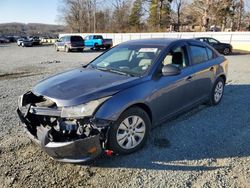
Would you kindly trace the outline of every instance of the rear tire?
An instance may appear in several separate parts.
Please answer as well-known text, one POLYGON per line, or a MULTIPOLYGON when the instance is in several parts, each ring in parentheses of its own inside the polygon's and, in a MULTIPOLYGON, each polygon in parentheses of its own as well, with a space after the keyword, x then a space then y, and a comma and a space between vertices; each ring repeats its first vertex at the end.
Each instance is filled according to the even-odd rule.
POLYGON ((209 105, 214 106, 214 105, 218 105, 220 102, 223 96, 224 92, 225 82, 223 78, 221 77, 219 77, 215 82, 210 95, 209 101, 209 105))
POLYGON ((101 50, 100 49, 100 48, 96 42, 94 45, 94 49, 97 51, 101 50))
POLYGON ((138 150, 145 144, 148 136, 150 127, 151 127, 151 123, 150 119, 148 115, 143 109, 136 107, 132 107, 123 112, 117 121, 110 127, 108 139, 108 149, 112 150, 114 153, 121 154, 128 154, 138 150))
POLYGON ((224 47, 223 53, 224 55, 228 55, 231 54, 231 50, 227 47, 225 49, 224 47))
POLYGON ((112 47, 109 45, 104 48, 107 50, 111 48, 112 47))
POLYGON ((83 52, 84 49, 81 48, 77 50, 80 52, 83 52))

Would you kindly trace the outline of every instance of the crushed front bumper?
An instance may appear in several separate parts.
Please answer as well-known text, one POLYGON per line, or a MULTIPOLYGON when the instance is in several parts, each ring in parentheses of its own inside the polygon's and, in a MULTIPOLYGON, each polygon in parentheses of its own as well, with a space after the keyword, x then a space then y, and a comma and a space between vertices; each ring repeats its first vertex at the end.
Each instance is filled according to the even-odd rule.
POLYGON ((101 144, 100 138, 100 134, 92 135, 88 137, 81 139, 77 139, 69 141, 60 142, 56 142, 50 141, 49 134, 51 130, 42 126, 37 126, 34 135, 34 130, 30 130, 30 122, 26 117, 29 112, 29 106, 28 109, 24 110, 18 107, 17 111, 18 115, 26 132, 31 140, 40 145, 45 152, 54 159, 58 161, 72 163, 83 163, 88 162, 93 160, 100 155, 103 151, 101 144))

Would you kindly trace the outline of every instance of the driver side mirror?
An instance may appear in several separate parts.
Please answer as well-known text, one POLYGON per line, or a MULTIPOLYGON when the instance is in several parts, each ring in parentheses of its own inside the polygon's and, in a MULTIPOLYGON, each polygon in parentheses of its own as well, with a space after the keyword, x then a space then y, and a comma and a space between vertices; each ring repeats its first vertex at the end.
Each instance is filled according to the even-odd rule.
POLYGON ((164 65, 162 69, 162 75, 165 76, 170 76, 179 75, 181 73, 181 69, 178 67, 172 64, 166 64, 168 65, 164 65))

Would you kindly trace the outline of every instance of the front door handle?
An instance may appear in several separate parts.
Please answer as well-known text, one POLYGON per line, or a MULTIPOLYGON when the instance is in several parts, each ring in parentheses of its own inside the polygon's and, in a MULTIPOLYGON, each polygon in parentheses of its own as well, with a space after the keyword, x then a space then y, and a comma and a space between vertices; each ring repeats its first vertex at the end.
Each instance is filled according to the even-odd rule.
POLYGON ((185 79, 188 81, 191 81, 193 77, 194 76, 189 76, 185 79))
POLYGON ((210 71, 214 71, 214 67, 212 67, 214 66, 210 67, 210 71))

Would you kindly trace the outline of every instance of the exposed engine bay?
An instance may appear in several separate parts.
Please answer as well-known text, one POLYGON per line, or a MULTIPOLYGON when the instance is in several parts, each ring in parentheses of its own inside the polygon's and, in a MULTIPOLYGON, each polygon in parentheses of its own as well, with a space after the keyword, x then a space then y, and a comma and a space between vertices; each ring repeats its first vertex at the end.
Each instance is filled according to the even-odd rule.
POLYGON ((35 96, 32 92, 28 92, 19 98, 18 105, 18 114, 27 131, 34 141, 41 145, 46 152, 55 159, 67 162, 84 162, 87 160, 93 159, 101 153, 106 148, 107 136, 109 122, 95 119, 92 117, 85 117, 77 119, 75 118, 61 118, 61 108, 57 106, 55 102, 42 96, 35 96))

